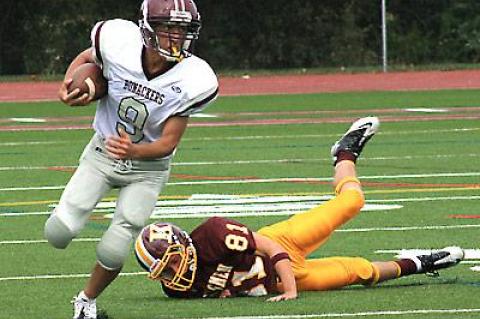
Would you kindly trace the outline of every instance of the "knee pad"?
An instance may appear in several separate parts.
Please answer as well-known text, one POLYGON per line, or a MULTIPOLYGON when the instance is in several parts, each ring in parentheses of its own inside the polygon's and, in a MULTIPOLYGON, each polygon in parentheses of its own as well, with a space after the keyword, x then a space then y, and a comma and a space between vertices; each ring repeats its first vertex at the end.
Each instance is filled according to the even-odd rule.
POLYGON ((134 237, 131 230, 118 224, 112 224, 104 234, 101 240, 97 246, 96 255, 97 253, 97 260, 102 267, 108 270, 117 270, 121 268, 129 254, 131 245, 134 237))
POLYGON ((76 235, 56 214, 52 214, 48 219, 45 224, 44 229, 44 236, 52 246, 59 249, 63 249, 67 247, 72 240, 76 235))

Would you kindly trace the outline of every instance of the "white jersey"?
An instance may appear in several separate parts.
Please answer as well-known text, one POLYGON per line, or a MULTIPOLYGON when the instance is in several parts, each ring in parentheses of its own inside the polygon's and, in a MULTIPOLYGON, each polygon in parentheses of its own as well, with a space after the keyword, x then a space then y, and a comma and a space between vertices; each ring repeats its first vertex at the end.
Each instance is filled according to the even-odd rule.
POLYGON ((120 128, 128 132, 133 143, 146 143, 156 141, 162 134, 163 126, 166 120, 173 116, 188 116, 204 109, 208 103, 214 100, 218 93, 218 83, 216 75, 208 64, 203 60, 193 55, 185 58, 165 73, 150 79, 145 75, 142 63, 143 45, 141 33, 137 25, 129 21, 117 19, 97 23, 91 32, 91 40, 97 62, 102 66, 104 76, 108 81, 108 95, 99 100, 93 125, 98 135, 105 138, 113 135, 117 135, 120 128))

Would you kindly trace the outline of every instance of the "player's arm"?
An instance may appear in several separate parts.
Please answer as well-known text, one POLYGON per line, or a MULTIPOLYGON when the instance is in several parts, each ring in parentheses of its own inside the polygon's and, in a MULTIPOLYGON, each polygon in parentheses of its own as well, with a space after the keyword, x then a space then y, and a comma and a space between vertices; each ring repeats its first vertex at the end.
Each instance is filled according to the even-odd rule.
POLYGON ((282 294, 268 299, 268 301, 278 301, 294 299, 297 297, 297 293, 296 282, 288 255, 281 245, 264 236, 254 232, 253 236, 257 247, 257 251, 270 257, 274 264, 275 270, 281 281, 284 290, 282 294))
POLYGON ((65 74, 64 79, 62 83, 58 92, 59 99, 64 103, 71 106, 79 106, 88 104, 90 101, 87 93, 82 94, 84 95, 79 95, 79 89, 76 89, 69 93, 68 92, 68 87, 72 81, 72 75, 74 72, 80 65, 91 62, 95 62, 93 54, 92 48, 88 48, 80 53, 70 64, 65 74))
POLYGON ((128 134, 123 131, 120 132, 120 136, 113 136, 108 138, 106 142, 106 149, 112 157, 119 159, 143 159, 160 158, 169 155, 175 150, 187 126, 188 121, 188 117, 174 116, 167 120, 164 125, 162 135, 159 139, 151 143, 136 144, 132 143, 128 134))

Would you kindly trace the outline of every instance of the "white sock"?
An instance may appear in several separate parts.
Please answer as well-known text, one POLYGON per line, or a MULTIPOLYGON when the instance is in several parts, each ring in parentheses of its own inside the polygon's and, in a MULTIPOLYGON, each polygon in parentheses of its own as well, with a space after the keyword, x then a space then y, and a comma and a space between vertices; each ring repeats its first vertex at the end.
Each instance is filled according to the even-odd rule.
POLYGON ((83 290, 78 294, 79 299, 80 298, 88 301, 92 301, 96 299, 94 298, 90 298, 86 296, 83 290))

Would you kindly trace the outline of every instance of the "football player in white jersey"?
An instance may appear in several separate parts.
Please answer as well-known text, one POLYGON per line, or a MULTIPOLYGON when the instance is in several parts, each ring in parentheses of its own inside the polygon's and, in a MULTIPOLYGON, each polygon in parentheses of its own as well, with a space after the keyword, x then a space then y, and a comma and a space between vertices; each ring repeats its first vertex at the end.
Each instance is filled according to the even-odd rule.
POLYGON ((187 125, 189 115, 201 111, 217 96, 218 82, 215 74, 207 63, 190 52, 193 42, 198 38, 200 27, 200 16, 193 0, 144 0, 141 6, 139 25, 120 19, 99 22, 94 27, 91 34, 92 46, 79 54, 72 62, 66 72, 64 81, 59 91, 59 99, 70 106, 88 105, 91 101, 86 94, 80 95, 76 89, 68 94, 68 87, 74 70, 82 64, 92 62, 102 67, 104 77, 108 80, 108 94, 99 100, 93 125, 96 133, 81 155, 79 166, 64 190, 58 205, 45 224, 45 236, 54 247, 64 249, 85 225, 93 209, 106 193, 113 188, 120 188, 113 220, 97 246, 97 259, 91 275, 84 288, 73 300, 74 308, 74 318, 96 319, 96 299, 102 292, 118 275, 129 253, 132 242, 139 232, 148 222, 159 195, 169 176, 171 159, 187 125))

